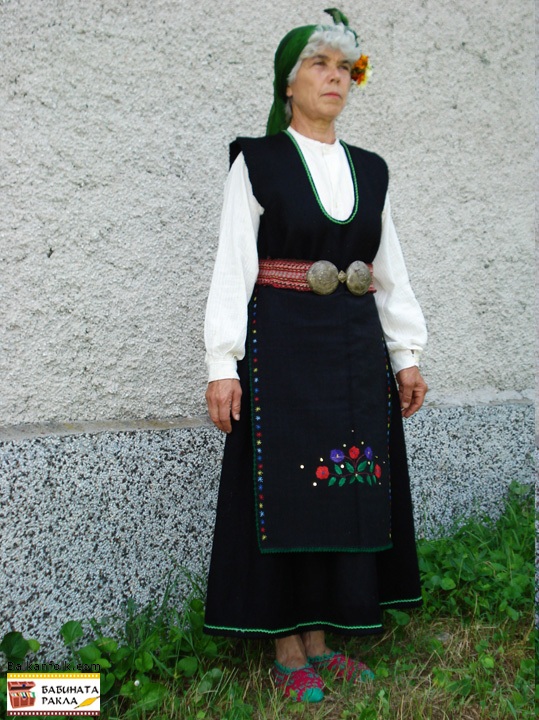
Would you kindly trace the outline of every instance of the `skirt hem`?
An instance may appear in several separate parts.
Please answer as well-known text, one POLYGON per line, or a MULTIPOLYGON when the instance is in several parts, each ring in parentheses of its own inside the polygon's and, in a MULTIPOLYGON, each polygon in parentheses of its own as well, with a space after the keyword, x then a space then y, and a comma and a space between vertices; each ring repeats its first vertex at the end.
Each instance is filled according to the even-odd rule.
MULTIPOLYGON (((292 634, 314 630, 322 630, 338 634, 356 636, 382 633, 384 629, 382 623, 378 623, 370 625, 345 625, 324 621, 312 621, 297 624, 287 628, 275 629, 253 628, 238 628, 205 624, 202 631, 206 634, 217 636, 244 637, 285 637, 292 634)), ((420 607, 423 603, 423 598, 415 598, 407 600, 393 600, 380 602, 380 607, 405 608, 420 607)))

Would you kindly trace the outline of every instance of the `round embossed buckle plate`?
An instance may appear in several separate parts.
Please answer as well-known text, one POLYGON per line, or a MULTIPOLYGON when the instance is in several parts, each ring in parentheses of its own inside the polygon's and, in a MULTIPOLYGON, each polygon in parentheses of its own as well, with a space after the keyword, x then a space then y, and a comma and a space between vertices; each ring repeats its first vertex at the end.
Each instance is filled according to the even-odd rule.
POLYGON ((348 288, 351 293, 358 296, 367 293, 371 285, 371 273, 368 266, 363 261, 353 261, 346 270, 346 283, 348 288))
POLYGON ((315 293, 321 295, 328 295, 334 292, 339 284, 339 275, 337 267, 329 261, 323 260, 312 263, 313 264, 306 273, 306 280, 311 290, 315 293))

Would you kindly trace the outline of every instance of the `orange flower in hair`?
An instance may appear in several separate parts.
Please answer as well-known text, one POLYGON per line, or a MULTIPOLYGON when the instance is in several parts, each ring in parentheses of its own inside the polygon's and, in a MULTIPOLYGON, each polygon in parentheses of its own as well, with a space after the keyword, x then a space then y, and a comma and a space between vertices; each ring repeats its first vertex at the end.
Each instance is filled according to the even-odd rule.
POLYGON ((361 55, 361 56, 352 67, 351 74, 352 81, 356 83, 359 86, 366 84, 371 74, 371 67, 369 63, 369 57, 365 55, 361 55))

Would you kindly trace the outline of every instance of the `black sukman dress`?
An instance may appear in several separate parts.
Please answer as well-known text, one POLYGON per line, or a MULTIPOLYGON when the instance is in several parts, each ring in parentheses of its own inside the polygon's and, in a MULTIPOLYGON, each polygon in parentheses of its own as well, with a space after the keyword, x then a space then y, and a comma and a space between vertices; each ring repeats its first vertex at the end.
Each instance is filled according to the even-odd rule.
MULTIPOLYGON (((416 606, 422 603, 418 571, 406 454, 397 393, 373 295, 353 296, 343 284, 330 296, 256 285, 250 302, 246 357, 237 365, 243 392, 241 418, 226 441, 207 594, 205 633, 218 635, 279 637, 316 628, 354 636, 382 631, 381 609, 416 606)), ((261 218, 258 239, 258 258, 330 261, 344 271, 354 260, 373 261, 380 243, 382 213, 388 180, 386 163, 375 154, 345 144, 355 189, 355 206, 347 221, 335 221, 325 212, 299 147, 287 132, 259 139, 240 138, 231 145, 231 162, 243 151, 255 197, 265 210, 261 218)))

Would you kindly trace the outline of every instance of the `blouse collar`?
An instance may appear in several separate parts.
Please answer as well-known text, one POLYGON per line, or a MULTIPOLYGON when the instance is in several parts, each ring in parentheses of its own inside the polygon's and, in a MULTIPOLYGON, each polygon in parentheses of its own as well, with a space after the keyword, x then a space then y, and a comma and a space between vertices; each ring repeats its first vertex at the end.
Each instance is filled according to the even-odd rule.
POLYGON ((337 138, 332 144, 322 142, 306 137, 291 127, 288 127, 287 131, 291 134, 302 147, 306 147, 318 152, 324 152, 324 154, 331 152, 339 152, 342 146, 337 138))

